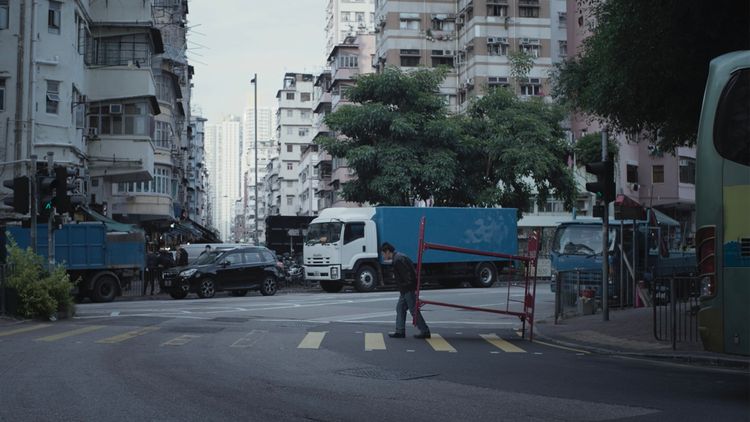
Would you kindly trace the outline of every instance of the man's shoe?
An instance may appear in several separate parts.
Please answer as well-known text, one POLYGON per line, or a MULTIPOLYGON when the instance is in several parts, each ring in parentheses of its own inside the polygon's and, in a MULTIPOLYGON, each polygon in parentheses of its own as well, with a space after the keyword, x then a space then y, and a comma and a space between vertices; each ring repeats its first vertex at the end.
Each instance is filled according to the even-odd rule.
POLYGON ((405 338, 405 333, 400 333, 396 332, 394 333, 390 333, 387 335, 391 338, 405 338))
POLYGON ((426 339, 431 338, 431 334, 429 333, 419 333, 421 334, 416 334, 415 333, 414 338, 419 339, 426 339))

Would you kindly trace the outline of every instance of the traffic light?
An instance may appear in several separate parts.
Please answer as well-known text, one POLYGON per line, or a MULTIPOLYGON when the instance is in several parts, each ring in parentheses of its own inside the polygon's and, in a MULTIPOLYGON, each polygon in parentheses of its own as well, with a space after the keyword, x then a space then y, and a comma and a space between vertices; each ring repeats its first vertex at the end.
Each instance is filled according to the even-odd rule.
POLYGON ((69 177, 75 177, 76 173, 75 168, 58 166, 59 167, 55 167, 55 181, 54 185, 55 189, 55 193, 54 206, 60 214, 73 211, 73 207, 70 196, 71 192, 70 191, 75 189, 75 183, 68 183, 69 177))
POLYGON ((605 204, 614 201, 615 197, 614 168, 613 160, 603 161, 586 164, 586 171, 596 176, 598 181, 592 182, 586 184, 586 190, 596 195, 598 199, 602 199, 605 204))
POLYGON ((49 176, 46 170, 45 170, 37 175, 38 196, 39 200, 38 211, 39 218, 46 221, 54 208, 54 192, 56 179, 55 176, 49 176))
POLYGON ((4 204, 12 207, 16 213, 25 214, 29 212, 29 177, 25 176, 17 177, 12 180, 7 180, 3 182, 4 186, 12 190, 13 194, 8 196, 3 200, 4 204))

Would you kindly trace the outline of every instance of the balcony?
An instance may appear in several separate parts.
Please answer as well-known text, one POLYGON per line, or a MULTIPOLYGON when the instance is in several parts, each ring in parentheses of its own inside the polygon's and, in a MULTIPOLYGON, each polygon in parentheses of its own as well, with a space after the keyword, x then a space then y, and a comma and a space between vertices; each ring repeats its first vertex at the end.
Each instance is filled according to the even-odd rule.
POLYGON ((153 24, 153 15, 150 1, 136 2, 102 1, 90 1, 89 4, 89 13, 93 22, 100 22, 118 24, 130 23, 143 25, 144 24, 153 24))
POLYGON ((89 69, 89 86, 88 101, 92 102, 123 98, 152 97, 156 109, 154 114, 159 114, 158 104, 156 106, 156 91, 154 78, 150 68, 142 66, 141 68, 126 66, 113 66, 89 69))

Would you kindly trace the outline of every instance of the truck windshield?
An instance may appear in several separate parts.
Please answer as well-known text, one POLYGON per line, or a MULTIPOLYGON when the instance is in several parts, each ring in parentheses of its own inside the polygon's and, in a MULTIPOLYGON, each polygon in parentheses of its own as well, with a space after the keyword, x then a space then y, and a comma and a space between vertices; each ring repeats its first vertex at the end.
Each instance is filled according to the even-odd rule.
MULTIPOLYGON (((557 227, 552 247, 552 252, 559 254, 570 255, 600 255, 602 252, 602 227, 594 225, 569 225, 557 227)), ((610 249, 614 242, 616 234, 612 229, 609 236, 610 244, 610 249)))
POLYGON ((310 225, 304 242, 308 245, 331 243, 337 242, 340 240, 342 227, 342 223, 338 222, 331 222, 327 223, 315 223, 310 225))

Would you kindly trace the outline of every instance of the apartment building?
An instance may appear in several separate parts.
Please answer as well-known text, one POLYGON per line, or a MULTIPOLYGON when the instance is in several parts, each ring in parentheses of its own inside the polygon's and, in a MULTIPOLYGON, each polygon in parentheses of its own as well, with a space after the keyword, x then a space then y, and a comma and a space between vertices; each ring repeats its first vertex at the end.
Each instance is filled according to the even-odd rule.
POLYGON ((225 117, 221 122, 206 125, 206 141, 209 177, 212 188, 211 194, 215 210, 213 214, 213 225, 219 232, 222 240, 226 241, 235 240, 235 225, 236 207, 235 202, 242 199, 241 154, 240 155, 242 136, 240 117, 231 115, 225 117))
POLYGON ((313 105, 312 98, 314 78, 312 74, 300 73, 285 73, 282 88, 277 93, 278 107, 276 116, 277 126, 277 137, 279 148, 279 161, 278 180, 279 186, 278 197, 279 210, 278 215, 297 215, 299 208, 299 168, 302 150, 311 143, 313 138, 312 127, 312 113, 313 105))
POLYGON ((205 126, 207 119, 200 116, 191 115, 188 131, 188 166, 186 170, 187 176, 187 201, 186 199, 188 217, 192 220, 203 226, 209 226, 209 215, 211 211, 208 199, 208 171, 206 166, 205 133, 205 126))
POLYGON ((243 160, 241 166, 243 173, 243 201, 244 231, 241 236, 242 240, 248 242, 254 238, 254 234, 257 229, 261 239, 265 229, 265 218, 264 207, 258 206, 258 228, 255 227, 255 180, 256 170, 255 147, 256 132, 255 123, 256 117, 258 122, 257 133, 257 148, 258 156, 257 160, 258 194, 260 198, 263 194, 263 181, 265 177, 267 164, 272 156, 278 152, 275 142, 275 112, 270 108, 258 108, 256 114, 256 109, 247 106, 243 114, 243 160))
POLYGON ((465 111, 471 98, 482 95, 492 88, 506 86, 523 96, 546 96, 549 92, 549 72, 554 64, 567 55, 566 5, 564 0, 435 0, 418 3, 401 0, 376 0, 377 53, 373 65, 382 70, 386 66, 398 66, 402 68, 447 66, 451 70, 440 89, 450 110, 459 113, 465 111), (512 79, 509 55, 515 52, 524 52, 534 57, 534 65, 529 73, 518 80, 512 79))
POLYGON ((329 0, 326 7, 326 25, 325 29, 326 37, 325 55, 329 54, 335 46, 343 42, 346 37, 364 33, 372 33, 375 27, 375 0, 329 0))
POLYGON ((32 155, 42 158, 52 152, 55 163, 77 167, 81 176, 79 188, 89 205, 121 221, 140 224, 150 234, 167 234, 172 223, 182 216, 188 202, 188 185, 185 181, 188 170, 190 90, 192 70, 185 57, 188 0, 173 0, 101 2, 50 1, 0 2, 0 45, 17 46, 14 53, 0 55, 0 132, 3 139, 0 160, 20 163, 12 167, 3 167, 2 180, 31 172, 27 164, 32 155))

